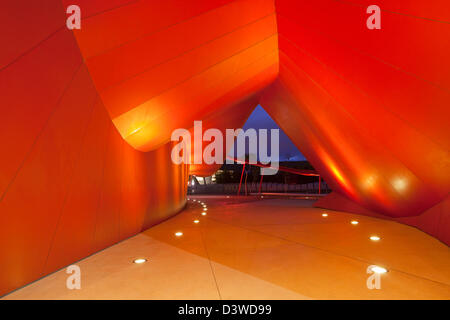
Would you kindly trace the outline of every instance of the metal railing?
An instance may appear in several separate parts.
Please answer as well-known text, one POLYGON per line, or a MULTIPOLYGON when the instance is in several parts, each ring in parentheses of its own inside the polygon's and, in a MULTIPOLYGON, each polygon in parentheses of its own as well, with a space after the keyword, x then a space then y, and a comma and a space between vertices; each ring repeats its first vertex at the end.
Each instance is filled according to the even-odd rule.
MULTIPOLYGON (((319 194, 319 182, 314 182, 302 184, 291 184, 267 182, 259 183, 253 182, 241 187, 241 193, 247 195, 253 193, 292 193, 315 194, 319 194)), ((188 194, 226 194, 230 195, 238 193, 240 184, 238 183, 228 183, 226 184, 212 184, 202 185, 198 184, 188 187, 188 194)), ((322 181, 320 188, 320 194, 332 192, 326 183, 327 182, 322 181)))

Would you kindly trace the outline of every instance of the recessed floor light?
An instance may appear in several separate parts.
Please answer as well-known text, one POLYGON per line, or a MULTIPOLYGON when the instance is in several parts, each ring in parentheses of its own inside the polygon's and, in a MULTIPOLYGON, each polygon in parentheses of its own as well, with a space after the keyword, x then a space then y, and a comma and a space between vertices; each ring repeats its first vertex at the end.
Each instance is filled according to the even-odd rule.
POLYGON ((381 238, 378 236, 370 236, 370 238, 369 239, 373 241, 379 241, 381 238))
POLYGON ((352 220, 351 223, 353 225, 357 225, 359 222, 355 220, 352 220))
POLYGON ((205 208, 203 208, 203 211, 207 211, 208 210, 205 206, 205 208))
POLYGON ((208 214, 206 212, 202 212, 202 216, 206 216, 208 214))
POLYGON ((175 236, 180 237, 184 234, 181 232, 177 232, 176 231, 175 236))
POLYGON ((328 217, 328 214, 327 213, 323 213, 322 216, 323 217, 328 217))
POLYGON ((379 274, 383 274, 387 272, 388 272, 388 270, 382 267, 374 265, 374 266, 371 267, 371 270, 375 273, 379 274))
POLYGON ((198 220, 194 220, 193 222, 197 224, 201 221, 198 220))
POLYGON ((141 264, 147 262, 147 259, 142 258, 138 258, 138 259, 133 260, 133 263, 137 264, 141 264))

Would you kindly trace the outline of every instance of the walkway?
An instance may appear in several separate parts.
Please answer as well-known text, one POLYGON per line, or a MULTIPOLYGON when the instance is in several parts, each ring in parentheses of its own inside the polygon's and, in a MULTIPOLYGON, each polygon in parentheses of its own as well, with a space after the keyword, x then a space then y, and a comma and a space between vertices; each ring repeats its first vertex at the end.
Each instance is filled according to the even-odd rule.
POLYGON ((136 236, 78 262, 82 273, 82 290, 67 290, 66 285, 67 274, 63 269, 3 298, 9 299, 398 299, 450 299, 450 250, 446 245, 414 228, 389 221, 340 212, 326 211, 311 207, 313 200, 261 199, 257 197, 246 198, 205 196, 190 198, 187 209, 175 217, 136 236), (368 290, 365 282, 369 276, 366 272, 368 265, 381 265, 389 271, 381 276, 381 289, 368 290), (147 263, 139 264, 132 263, 133 259, 141 257, 148 259, 147 263), (382 238, 378 241, 372 241, 368 238, 374 234, 382 238), (207 205, 206 215, 202 217, 203 207, 200 202, 207 205), (175 232, 182 232, 182 236, 176 236, 175 232), (353 219, 359 224, 350 224, 353 219))

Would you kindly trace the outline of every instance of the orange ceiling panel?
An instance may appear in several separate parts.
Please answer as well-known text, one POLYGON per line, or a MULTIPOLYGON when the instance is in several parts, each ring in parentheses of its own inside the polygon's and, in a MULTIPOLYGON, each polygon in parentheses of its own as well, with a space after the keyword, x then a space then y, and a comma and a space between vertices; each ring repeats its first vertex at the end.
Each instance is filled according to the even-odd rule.
MULTIPOLYGON (((89 69, 98 89, 102 91, 109 87, 115 87, 120 83, 152 69, 162 64, 167 65, 169 61, 185 56, 192 51, 203 51, 218 47, 225 51, 223 55, 228 51, 232 52, 233 48, 257 41, 276 32, 273 1, 267 0, 258 2, 258 10, 251 10, 255 6, 255 1, 236 1, 181 22, 133 40, 125 42, 112 49, 87 59, 89 69), (215 26, 206 29, 204 25, 215 26), (213 42, 211 46, 206 44, 213 42), (249 12, 243 15, 242 12, 249 12)), ((187 57, 193 61, 198 59, 195 52, 187 57)), ((220 60, 220 56, 210 54, 210 59, 220 60)), ((160 69, 159 74, 164 75, 164 71, 160 69)))
MULTIPOLYGON (((84 19, 82 29, 74 32, 80 48, 96 87, 114 123, 124 139, 134 147, 142 151, 153 150, 169 140, 171 132, 178 127, 190 126, 196 117, 215 110, 207 110, 212 106, 219 109, 233 103, 228 101, 221 105, 213 102, 233 91, 233 99, 240 100, 261 89, 275 78, 278 68, 278 43, 275 9, 273 0, 195 1, 188 4, 183 1, 172 0, 167 2, 153 1, 141 1, 129 3, 92 14, 84 19), (253 88, 253 92, 242 91, 240 97, 235 89, 243 85, 247 88, 253 88), (250 79, 259 82, 249 83, 250 79)), ((89 11, 101 10, 96 6, 89 11)))
POLYGON ((113 119, 130 110, 173 88, 190 81, 195 77, 199 78, 203 74, 212 74, 211 70, 220 70, 220 78, 229 75, 239 70, 239 65, 226 71, 221 70, 220 66, 230 65, 237 60, 252 61, 256 59, 268 50, 276 50, 277 46, 275 27, 275 16, 270 16, 256 23, 208 43, 148 70, 139 73, 128 79, 125 79, 119 83, 101 91, 103 100, 109 108, 111 116, 113 119))
MULTIPOLYGON (((134 41, 142 37, 202 14, 232 2, 234 0, 195 0, 195 2, 180 0, 168 0, 164 1, 152 0, 144 0, 140 1, 129 1, 113 7, 106 1, 98 2, 97 12, 83 18, 83 26, 81 30, 74 32, 79 43, 83 56, 87 58, 98 55, 108 50, 110 50, 127 42, 134 41)), ((78 4, 80 8, 84 8, 83 4, 91 0, 77 1, 64 1, 66 7, 70 4, 78 4)))
POLYGON ((261 80, 259 76, 257 85, 266 84, 274 79, 278 70, 277 66, 278 56, 276 49, 276 37, 272 37, 259 44, 209 69, 195 77, 154 98, 134 109, 114 119, 114 123, 124 138, 136 148, 143 151, 151 150, 170 139, 171 132, 176 129, 189 127, 195 119, 194 114, 204 109, 215 100, 233 89, 238 84, 243 83, 247 80, 261 74, 266 76, 261 80), (180 105, 184 106, 184 112, 180 112, 180 105), (258 59, 254 60, 256 54, 258 59))

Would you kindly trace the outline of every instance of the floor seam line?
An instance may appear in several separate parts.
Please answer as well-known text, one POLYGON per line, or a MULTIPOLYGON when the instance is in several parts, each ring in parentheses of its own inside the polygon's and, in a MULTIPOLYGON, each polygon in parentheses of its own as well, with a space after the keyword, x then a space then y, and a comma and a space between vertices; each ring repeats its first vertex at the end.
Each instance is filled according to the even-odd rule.
POLYGON ((223 300, 221 295, 214 269, 213 265, 212 264, 210 256, 208 252, 206 244, 203 233, 203 229, 204 228, 200 227, 200 231, 202 242, 210 267, 211 271, 216 287, 219 296, 219 300, 223 300))

